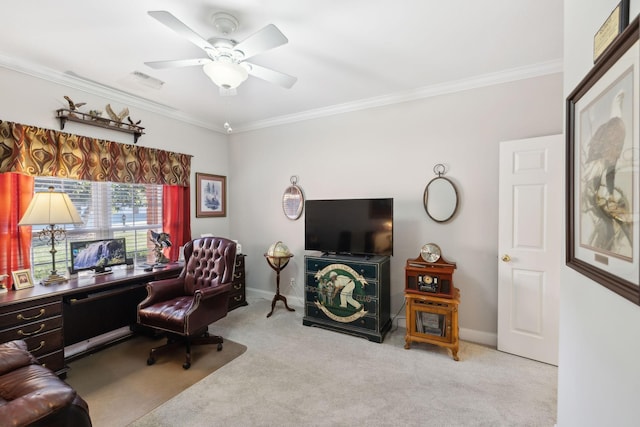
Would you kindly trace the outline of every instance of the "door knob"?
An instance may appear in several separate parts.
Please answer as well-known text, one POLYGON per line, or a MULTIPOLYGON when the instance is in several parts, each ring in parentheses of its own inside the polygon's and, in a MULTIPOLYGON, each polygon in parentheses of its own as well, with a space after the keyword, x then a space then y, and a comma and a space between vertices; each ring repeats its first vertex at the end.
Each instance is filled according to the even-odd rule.
POLYGON ((502 261, 505 262, 509 262, 511 261, 511 257, 507 254, 504 254, 502 257, 502 261))

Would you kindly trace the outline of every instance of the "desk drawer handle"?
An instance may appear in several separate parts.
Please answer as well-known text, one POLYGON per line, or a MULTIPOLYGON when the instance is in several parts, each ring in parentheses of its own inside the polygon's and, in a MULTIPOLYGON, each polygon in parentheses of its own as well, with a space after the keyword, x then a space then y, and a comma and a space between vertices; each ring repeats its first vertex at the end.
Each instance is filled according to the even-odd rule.
POLYGON ((241 284, 235 284, 237 285, 233 285, 233 288, 237 290, 238 290, 242 289, 243 285, 241 284))
POLYGON ((243 299, 242 296, 237 296, 233 298, 235 299, 233 300, 237 301, 241 301, 243 299))
POLYGON ((233 277, 235 278, 233 279, 237 279, 242 278, 242 273, 234 273, 233 277))
POLYGON ((33 349, 29 349, 29 352, 34 353, 32 352, 36 352, 43 348, 45 345, 45 341, 40 341, 40 345, 37 348, 33 349))
POLYGON ((45 328, 45 324, 44 323, 40 325, 40 326, 36 331, 30 332, 23 332, 23 330, 21 329, 17 331, 18 335, 25 336, 29 336, 34 335, 40 332, 45 328))
POLYGON ((26 317, 22 315, 24 314, 18 314, 17 317, 18 320, 33 320, 43 316, 45 313, 45 309, 41 308, 38 314, 32 317, 26 317))

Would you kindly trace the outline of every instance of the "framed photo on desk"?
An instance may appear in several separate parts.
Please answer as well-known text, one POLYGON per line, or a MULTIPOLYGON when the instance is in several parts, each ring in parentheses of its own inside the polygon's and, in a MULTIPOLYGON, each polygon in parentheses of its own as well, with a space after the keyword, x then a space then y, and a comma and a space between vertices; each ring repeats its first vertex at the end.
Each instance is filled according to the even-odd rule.
POLYGON ((17 270, 12 272, 12 275, 15 289, 17 290, 29 288, 34 286, 30 269, 25 269, 23 270, 17 270))

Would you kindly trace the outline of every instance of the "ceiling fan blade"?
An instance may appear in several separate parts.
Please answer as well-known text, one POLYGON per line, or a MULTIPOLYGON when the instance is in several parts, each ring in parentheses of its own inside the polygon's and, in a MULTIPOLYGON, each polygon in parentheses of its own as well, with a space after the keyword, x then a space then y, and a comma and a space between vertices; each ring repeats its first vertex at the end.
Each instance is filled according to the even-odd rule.
POLYGON ((167 11, 148 11, 148 14, 172 30, 184 37, 192 43, 206 51, 210 49, 216 52, 216 48, 205 39, 199 35, 169 12, 167 11))
POLYGON ((268 25, 236 45, 233 50, 241 51, 244 55, 244 60, 265 51, 282 45, 288 43, 288 39, 280 31, 275 25, 270 24, 268 25))
POLYGON ((155 69, 159 69, 174 68, 194 66, 201 65, 211 62, 211 59, 207 58, 194 58, 196 59, 173 60, 157 61, 145 62, 145 65, 155 69))
POLYGON ((267 68, 252 63, 242 62, 245 64, 249 65, 251 69, 247 72, 253 76, 274 84, 278 85, 287 89, 289 89, 297 82, 297 78, 278 71, 267 68))

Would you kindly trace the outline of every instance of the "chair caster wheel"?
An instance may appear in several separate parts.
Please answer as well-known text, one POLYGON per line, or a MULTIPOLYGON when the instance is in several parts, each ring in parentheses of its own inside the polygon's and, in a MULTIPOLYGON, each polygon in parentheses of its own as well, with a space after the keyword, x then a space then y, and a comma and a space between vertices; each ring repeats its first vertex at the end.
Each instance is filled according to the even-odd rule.
POLYGON ((155 363, 155 359, 151 357, 150 356, 147 360, 147 365, 149 366, 154 364, 155 363))
POLYGON ((223 347, 222 343, 218 343, 217 347, 217 351, 221 351, 223 348, 223 347))
POLYGON ((182 366, 184 370, 188 370, 190 368, 191 364, 189 362, 185 362, 182 366))

